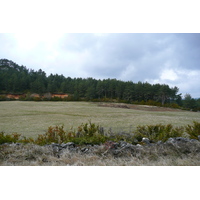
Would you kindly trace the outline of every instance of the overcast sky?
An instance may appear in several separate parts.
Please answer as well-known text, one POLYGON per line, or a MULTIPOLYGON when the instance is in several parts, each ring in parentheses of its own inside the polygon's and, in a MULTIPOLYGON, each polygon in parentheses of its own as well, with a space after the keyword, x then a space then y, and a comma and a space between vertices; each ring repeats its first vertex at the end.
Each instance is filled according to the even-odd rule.
POLYGON ((164 33, 150 34, 131 33, 93 34, 79 33, 73 34, 51 33, 35 33, 31 34, 25 33, 12 34, 0 33, 0 52, 1 58, 5 58, 13 61, 19 64, 35 70, 42 69, 49 75, 51 73, 56 74, 62 74, 66 77, 84 77, 82 78, 92 77, 98 79, 114 78, 125 81, 142 82, 148 82, 152 84, 157 83, 164 83, 170 85, 171 87, 176 86, 179 88, 179 92, 183 94, 183 96, 187 93, 191 94, 193 98, 200 98, 200 92, 200 34, 195 33, 177 34, 164 33))

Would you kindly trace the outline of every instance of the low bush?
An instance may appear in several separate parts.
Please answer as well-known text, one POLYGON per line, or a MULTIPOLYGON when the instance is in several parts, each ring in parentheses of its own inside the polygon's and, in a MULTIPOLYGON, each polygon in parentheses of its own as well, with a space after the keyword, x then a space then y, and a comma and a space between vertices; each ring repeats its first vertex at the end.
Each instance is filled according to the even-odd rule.
POLYGON ((189 134, 190 138, 193 139, 198 139, 198 137, 200 134, 200 123, 195 121, 194 120, 193 125, 187 125, 185 129, 186 129, 186 133, 189 134))
POLYGON ((7 99, 6 95, 0 95, 0 101, 6 101, 7 99))
POLYGON ((78 145, 91 144, 91 145, 96 144, 102 144, 108 141, 118 142, 121 141, 125 141, 129 143, 136 144, 140 143, 141 145, 142 138, 147 137, 151 142, 166 141, 170 138, 177 137, 183 137, 183 133, 186 132, 191 139, 197 139, 200 134, 200 123, 194 121, 192 125, 188 125, 185 127, 174 127, 170 124, 166 125, 159 124, 155 125, 150 125, 138 126, 133 133, 114 133, 111 131, 105 132, 103 128, 89 121, 89 123, 82 124, 75 130, 65 131, 63 125, 54 127, 50 126, 45 134, 41 134, 35 139, 30 137, 28 138, 16 133, 10 134, 6 134, 3 132, 0 133, 0 144, 7 143, 17 143, 15 142, 24 143, 32 143, 40 145, 55 143, 61 144, 62 143, 73 142, 78 145))
POLYGON ((21 135, 17 133, 14 133, 10 135, 8 134, 3 133, 5 132, 1 132, 0 135, 0 144, 7 143, 15 143, 19 141, 21 135))
POLYGON ((147 137, 151 142, 156 142, 161 141, 165 142, 166 141, 171 137, 180 137, 183 135, 184 129, 183 127, 179 127, 173 128, 174 127, 170 124, 166 125, 158 124, 159 125, 154 125, 138 126, 135 134, 135 138, 140 142, 141 142, 143 137, 147 137))
POLYGON ((67 135, 65 130, 64 132, 64 127, 62 126, 58 126, 52 127, 50 126, 45 134, 39 135, 38 136, 35 141, 34 143, 38 144, 39 145, 50 144, 54 142, 55 143, 62 143, 67 141, 67 135))
POLYGON ((70 131, 68 132, 64 131, 64 126, 61 126, 49 127, 47 132, 46 133, 42 135, 38 135, 37 139, 33 142, 39 145, 49 144, 53 143, 57 143, 61 144, 62 143, 73 142, 80 145, 85 144, 99 144, 104 143, 107 139, 107 137, 102 134, 98 126, 93 123, 89 122, 90 123, 82 124, 79 126, 77 131, 70 131))

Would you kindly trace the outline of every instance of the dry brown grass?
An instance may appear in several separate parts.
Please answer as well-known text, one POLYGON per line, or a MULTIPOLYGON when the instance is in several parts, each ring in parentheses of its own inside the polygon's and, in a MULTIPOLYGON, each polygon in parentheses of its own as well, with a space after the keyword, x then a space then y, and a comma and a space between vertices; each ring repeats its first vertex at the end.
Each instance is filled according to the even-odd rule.
POLYGON ((111 153, 105 154, 101 153, 106 151, 102 145, 95 151, 91 153, 70 152, 69 150, 66 150, 58 157, 54 154, 52 148, 48 146, 39 146, 31 144, 23 145, 22 144, 18 145, 13 144, 11 145, 1 145, 0 158, 0 165, 5 166, 199 166, 200 164, 200 159, 199 161, 200 153, 196 149, 190 150, 190 153, 186 153, 179 151, 177 154, 177 148, 176 150, 171 147, 155 147, 145 147, 142 151, 138 151, 135 155, 128 153, 117 157, 112 155, 111 153))

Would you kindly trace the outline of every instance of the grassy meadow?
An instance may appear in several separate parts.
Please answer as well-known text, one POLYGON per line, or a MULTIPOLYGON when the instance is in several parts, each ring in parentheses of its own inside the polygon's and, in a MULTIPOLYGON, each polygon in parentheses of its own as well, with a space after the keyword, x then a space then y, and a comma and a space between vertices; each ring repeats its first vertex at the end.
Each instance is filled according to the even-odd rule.
POLYGON ((121 107, 100 106, 102 103, 82 102, 41 102, 9 101, 11 102, 6 101, 4 102, 0 102, 0 132, 11 133, 16 132, 28 137, 35 137, 39 134, 42 134, 46 132, 49 126, 64 125, 64 130, 75 129, 75 131, 80 124, 86 123, 90 120, 94 123, 99 125, 107 129, 112 129, 112 131, 117 132, 123 131, 128 132, 132 131, 139 125, 169 124, 169 123, 175 126, 180 126, 190 124, 194 121, 200 121, 200 112, 193 112, 177 110, 161 108, 159 110, 149 109, 151 107, 145 106, 138 106, 132 109, 120 108, 121 107))

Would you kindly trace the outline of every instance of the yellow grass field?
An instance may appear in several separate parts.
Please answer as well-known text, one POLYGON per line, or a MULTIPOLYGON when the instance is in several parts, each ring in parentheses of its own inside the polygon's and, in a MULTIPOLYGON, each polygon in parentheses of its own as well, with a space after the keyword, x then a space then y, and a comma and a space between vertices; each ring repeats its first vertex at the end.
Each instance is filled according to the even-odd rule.
POLYGON ((75 129, 75 131, 80 124, 89 122, 89 120, 107 129, 111 129, 117 132, 124 131, 129 132, 134 130, 139 125, 144 125, 167 124, 171 123, 175 126, 180 126, 190 124, 194 121, 200 122, 200 112, 193 112, 147 106, 143 106, 126 104, 121 104, 82 102, 44 102, 8 101, 0 102, 0 132, 11 133, 16 132, 29 137, 35 137, 39 134, 45 133, 49 126, 64 125, 64 130, 75 129), (131 108, 129 110, 125 107, 131 108))

